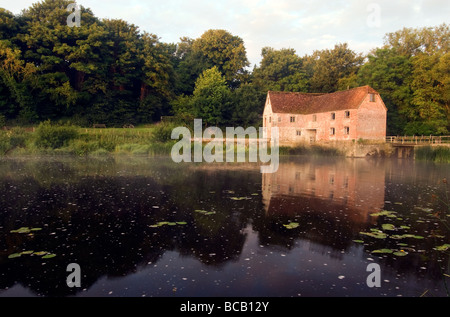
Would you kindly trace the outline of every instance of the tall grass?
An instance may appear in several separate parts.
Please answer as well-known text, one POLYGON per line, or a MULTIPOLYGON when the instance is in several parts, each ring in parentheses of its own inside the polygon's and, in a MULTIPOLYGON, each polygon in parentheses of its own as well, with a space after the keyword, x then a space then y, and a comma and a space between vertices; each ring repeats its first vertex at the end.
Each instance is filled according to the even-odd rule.
POLYGON ((438 147, 425 146, 424 147, 420 147, 416 148, 415 152, 415 156, 416 160, 424 161, 428 161, 440 163, 450 163, 450 147, 436 146, 438 147))
POLYGON ((317 145, 313 145, 311 146, 307 146, 285 147, 280 147, 280 155, 302 155, 323 156, 341 156, 343 155, 339 150, 335 148, 317 145))

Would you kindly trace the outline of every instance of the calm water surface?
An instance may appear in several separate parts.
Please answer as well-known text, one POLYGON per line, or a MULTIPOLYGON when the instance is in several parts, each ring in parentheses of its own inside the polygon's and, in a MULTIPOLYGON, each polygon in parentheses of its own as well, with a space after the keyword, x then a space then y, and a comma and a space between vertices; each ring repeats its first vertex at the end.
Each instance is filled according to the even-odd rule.
POLYGON ((95 159, 77 158, 17 158, 0 160, 0 296, 123 296, 128 297, 193 296, 290 296, 419 296, 425 292, 427 296, 447 296, 443 275, 450 272, 449 254, 432 249, 450 241, 449 230, 441 223, 447 219, 446 185, 441 181, 450 175, 450 166, 429 164, 400 160, 291 158, 283 160, 277 174, 261 174, 257 164, 173 164, 169 158, 116 157, 95 159), (81 268, 81 288, 69 288, 66 283, 68 263, 78 263, 81 268), (369 263, 378 263, 381 268, 381 287, 369 288, 366 283, 369 263), (378 239, 360 233, 384 231, 389 237, 378 239), (380 248, 403 252, 405 256, 371 252, 380 248), (389 217, 372 215, 384 210, 393 211, 389 217), (20 232, 13 231, 23 227, 31 229, 20 232), (289 229, 284 225, 293 224, 295 228, 289 229), (393 226, 386 231, 385 223, 393 226), (46 259, 43 255, 56 255, 46 259))

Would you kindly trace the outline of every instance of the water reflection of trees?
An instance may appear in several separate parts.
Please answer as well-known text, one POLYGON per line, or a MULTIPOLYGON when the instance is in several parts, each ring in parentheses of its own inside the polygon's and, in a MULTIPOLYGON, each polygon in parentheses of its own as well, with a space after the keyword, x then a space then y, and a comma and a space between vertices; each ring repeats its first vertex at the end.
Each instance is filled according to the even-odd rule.
POLYGON ((11 287, 17 282, 41 295, 60 296, 75 294, 78 290, 71 290, 65 284, 67 264, 75 262, 82 267, 83 288, 88 288, 104 276, 117 277, 126 276, 160 260, 167 251, 175 251, 182 256, 195 258, 204 265, 220 268, 231 261, 238 261, 246 239, 245 229, 250 225, 257 234, 261 245, 291 249, 299 239, 314 241, 315 245, 331 248, 331 256, 340 257, 360 231, 377 221, 368 215, 383 208, 386 200, 385 175, 393 176, 384 165, 362 160, 341 160, 330 162, 307 159, 281 164, 278 174, 261 175, 258 166, 247 167, 245 171, 235 166, 198 165, 192 166, 169 164, 166 159, 149 161, 142 159, 131 161, 119 160, 6 161, 0 171, 0 288, 11 287), (56 252, 57 257, 47 261, 31 256, 7 260, 9 254, 27 250, 56 252), (39 227, 44 228, 32 237, 8 233, 22 226, 39 227), (161 221, 174 222, 186 222, 186 225, 149 227, 161 221), (299 229, 290 231, 282 226, 290 221, 299 222, 299 229), (210 217, 194 211, 205 210, 215 212, 210 217), (232 198, 246 198, 238 201, 232 198))
MULTIPOLYGON (((0 251, 0 271, 2 275, 0 289, 11 287, 17 282, 42 295, 68 295, 77 290, 70 290, 65 284, 67 263, 78 263, 82 268, 84 287, 88 287, 103 276, 124 276, 134 272, 147 263, 157 263, 166 251, 176 251, 183 256, 194 257, 204 264, 219 267, 230 261, 237 260, 246 239, 242 230, 249 219, 238 212, 233 212, 233 201, 225 197, 236 180, 229 179, 229 175, 222 175, 212 183, 208 172, 191 173, 189 177, 167 170, 167 175, 158 175, 155 165, 142 173, 155 173, 156 177, 130 175, 117 169, 119 176, 110 176, 110 171, 100 169, 93 175, 81 173, 72 169, 64 179, 60 172, 71 168, 58 164, 53 169, 47 164, 42 165, 47 174, 35 170, 40 165, 33 165, 32 172, 28 173, 25 166, 12 162, 14 168, 0 180, 0 251), (26 250, 47 251, 58 254, 56 258, 45 261, 35 256, 23 256, 17 259, 7 259, 8 255, 26 250), (44 228, 32 236, 13 234, 9 231, 24 226, 44 228), (186 225, 151 228, 150 226, 160 221, 177 222, 186 222, 186 225), (214 216, 205 216, 195 212, 196 209, 215 210, 214 216), (165 176, 171 179, 165 183, 165 176)), ((248 182, 244 187, 251 187, 252 182, 248 182)))

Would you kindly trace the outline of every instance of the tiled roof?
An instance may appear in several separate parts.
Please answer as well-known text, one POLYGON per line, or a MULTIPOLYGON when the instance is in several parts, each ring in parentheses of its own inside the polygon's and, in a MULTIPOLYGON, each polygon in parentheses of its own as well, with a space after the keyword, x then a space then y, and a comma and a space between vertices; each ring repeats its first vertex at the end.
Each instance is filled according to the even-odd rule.
POLYGON ((378 94, 379 93, 369 86, 361 87, 333 93, 325 94, 296 93, 288 92, 278 92, 268 91, 273 113, 307 114, 353 109, 357 109, 366 96, 370 93, 378 94))

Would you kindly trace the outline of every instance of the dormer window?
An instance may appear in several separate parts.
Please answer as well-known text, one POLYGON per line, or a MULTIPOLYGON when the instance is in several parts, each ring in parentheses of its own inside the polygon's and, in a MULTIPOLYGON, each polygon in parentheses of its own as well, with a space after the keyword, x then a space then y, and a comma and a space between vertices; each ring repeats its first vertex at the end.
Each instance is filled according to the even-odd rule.
POLYGON ((375 94, 371 93, 373 94, 370 94, 370 102, 376 102, 376 99, 375 94))

